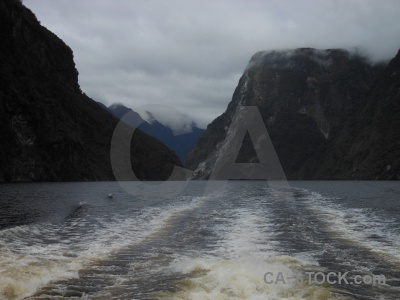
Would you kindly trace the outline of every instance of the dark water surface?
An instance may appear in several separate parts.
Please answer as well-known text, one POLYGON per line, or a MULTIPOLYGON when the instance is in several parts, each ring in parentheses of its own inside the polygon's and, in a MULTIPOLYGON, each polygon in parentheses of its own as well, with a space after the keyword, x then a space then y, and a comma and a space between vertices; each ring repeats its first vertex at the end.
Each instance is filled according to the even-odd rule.
MULTIPOLYGON (((400 182, 359 181, 355 182, 309 181, 289 182, 290 188, 279 188, 262 181, 231 181, 223 189, 205 193, 206 182, 191 182, 185 191, 176 197, 143 199, 132 191, 141 190, 141 183, 132 183, 133 188, 129 194, 116 182, 87 183, 0 184, 0 299, 262 299, 400 299, 400 182), (385 284, 354 283, 356 276, 367 279, 380 274, 385 275, 385 284), (331 272, 331 283, 310 280, 307 272, 320 272, 321 277, 331 272), (347 282, 338 283, 340 273, 346 273, 347 282), (266 283, 264 279, 277 279, 281 279, 273 283, 266 283)), ((166 183, 172 190, 177 183, 166 183)))

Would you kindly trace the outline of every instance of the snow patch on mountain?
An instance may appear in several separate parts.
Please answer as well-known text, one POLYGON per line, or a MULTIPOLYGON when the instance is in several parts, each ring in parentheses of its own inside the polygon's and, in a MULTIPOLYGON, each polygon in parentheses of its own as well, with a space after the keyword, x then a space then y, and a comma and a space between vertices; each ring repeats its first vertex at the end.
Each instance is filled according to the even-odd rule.
POLYGON ((152 124, 156 121, 169 128, 173 131, 174 135, 178 135, 187 133, 192 132, 193 128, 197 126, 193 119, 186 114, 180 112, 174 108, 168 106, 160 105, 148 105, 135 108, 133 109, 147 122, 152 124))

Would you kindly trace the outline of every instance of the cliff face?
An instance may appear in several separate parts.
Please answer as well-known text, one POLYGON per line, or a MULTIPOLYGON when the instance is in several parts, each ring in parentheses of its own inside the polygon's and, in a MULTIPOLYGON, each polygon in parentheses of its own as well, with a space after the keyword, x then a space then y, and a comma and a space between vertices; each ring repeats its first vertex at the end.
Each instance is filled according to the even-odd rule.
MULTIPOLYGON (((81 91, 71 49, 55 35, 40 25, 33 13, 16 0, 0 1, 0 133, 1 137, 0 152, 0 181, 52 181, 75 180, 114 180, 110 159, 110 145, 113 131, 119 121, 81 91)), ((137 130, 132 140, 132 153, 133 169, 139 179, 166 179, 171 172, 174 164, 180 165, 179 159, 161 143, 137 130)))
MULTIPOLYGON (((384 66, 373 66, 362 56, 337 49, 323 51, 305 48, 288 51, 272 51, 256 53, 250 61, 235 91, 226 111, 209 125, 205 133, 200 139, 195 149, 189 154, 186 164, 193 168, 199 167, 196 173, 198 178, 208 178, 217 158, 224 156, 221 149, 236 110, 239 106, 257 106, 260 112, 286 175, 290 179, 334 179, 367 178, 392 178, 399 169, 392 166, 392 176, 383 176, 375 171, 367 172, 369 162, 361 159, 354 163, 355 158, 363 148, 368 157, 376 157, 376 164, 382 164, 382 159, 378 159, 379 155, 371 154, 369 148, 378 141, 365 138, 380 126, 392 128, 393 133, 379 133, 383 140, 393 140, 400 127, 393 128, 397 123, 393 122, 399 115, 392 110, 394 120, 384 119, 386 108, 384 102, 391 105, 395 102, 389 94, 394 97, 396 88, 392 86, 389 90, 384 87, 390 82, 382 75, 392 71, 382 71, 384 66), (356 174, 352 172, 362 161, 366 169, 356 174), (364 125, 376 118, 380 120, 368 127, 364 125), (381 117, 372 117, 371 112, 381 117), (380 107, 380 113, 376 111, 376 106, 380 107), (360 142, 352 143, 356 137, 360 142), (379 97, 372 94, 378 93, 379 97)), ((237 162, 256 162, 257 158, 250 138, 245 138, 237 162)), ((393 155, 394 146, 387 142, 385 148, 390 147, 393 155)), ((394 74, 391 81, 396 82, 394 74)))
POLYGON ((380 74, 373 84, 363 100, 363 105, 358 113, 350 120, 346 123, 334 145, 330 150, 328 157, 330 157, 331 161, 336 162, 336 166, 331 168, 337 173, 342 174, 346 178, 369 179, 400 179, 400 50, 389 64, 380 74))

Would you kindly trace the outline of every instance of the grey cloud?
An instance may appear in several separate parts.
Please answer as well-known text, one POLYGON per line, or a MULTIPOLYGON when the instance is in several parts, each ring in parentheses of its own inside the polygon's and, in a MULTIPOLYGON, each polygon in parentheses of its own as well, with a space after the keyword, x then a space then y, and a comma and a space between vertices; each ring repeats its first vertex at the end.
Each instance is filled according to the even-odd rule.
POLYGON ((73 49, 83 91, 93 98, 108 105, 114 102, 121 102, 131 108, 147 104, 161 104, 175 107, 193 117, 200 125, 204 126, 224 111, 233 93, 239 78, 253 54, 261 50, 286 49, 302 47, 327 48, 358 48, 375 60, 386 60, 394 56, 400 46, 400 25, 397 18, 400 13, 400 0, 329 0, 325 1, 315 0, 256 0, 252 1, 236 0, 205 1, 183 0, 135 0, 95 0, 70 1, 66 0, 25 0, 24 4, 31 8, 43 25, 57 34, 73 49))

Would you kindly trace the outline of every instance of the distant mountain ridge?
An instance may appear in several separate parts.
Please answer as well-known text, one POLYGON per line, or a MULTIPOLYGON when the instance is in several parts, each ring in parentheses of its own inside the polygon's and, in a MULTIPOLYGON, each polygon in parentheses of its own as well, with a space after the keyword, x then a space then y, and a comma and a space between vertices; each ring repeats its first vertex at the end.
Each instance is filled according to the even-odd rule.
MULTIPOLYGON (((72 50, 59 38, 40 24, 33 13, 18 0, 2 0, 0 4, 0 169, 0 182, 29 181, 72 181, 95 180, 115 180, 110 158, 110 149, 112 137, 119 120, 102 108, 82 92, 78 83, 78 72, 75 67, 72 50)), ((137 178, 145 180, 164 180, 168 178, 174 166, 182 164, 175 154, 157 140, 137 130, 132 139, 130 150, 132 168, 137 178)), ((116 147, 116 155, 125 149, 116 147)), ((121 129, 129 132, 130 128, 127 126, 121 129)))
POLYGON ((144 132, 156 138, 167 146, 176 153, 180 160, 184 161, 187 155, 193 148, 204 131, 203 129, 197 127, 194 122, 191 123, 188 132, 182 133, 176 133, 169 127, 158 121, 151 112, 147 112, 149 117, 149 121, 144 120, 138 113, 123 105, 118 103, 110 106, 108 108, 117 118, 121 119, 129 112, 129 119, 125 120, 130 126, 137 127, 144 132))
MULTIPOLYGON (((399 89, 400 59, 399 53, 387 66, 382 64, 373 65, 363 56, 340 49, 319 50, 307 48, 285 51, 266 51, 256 53, 251 59, 240 80, 226 111, 209 125, 194 149, 189 153, 186 163, 191 169, 196 169, 196 178, 208 178, 218 159, 226 155, 224 146, 228 137, 236 133, 229 131, 236 110, 243 106, 257 106, 270 136, 286 176, 290 179, 400 179, 400 111, 399 107, 400 97, 399 89)), ((245 138, 238 158, 240 162, 257 162, 251 139, 245 138)))

